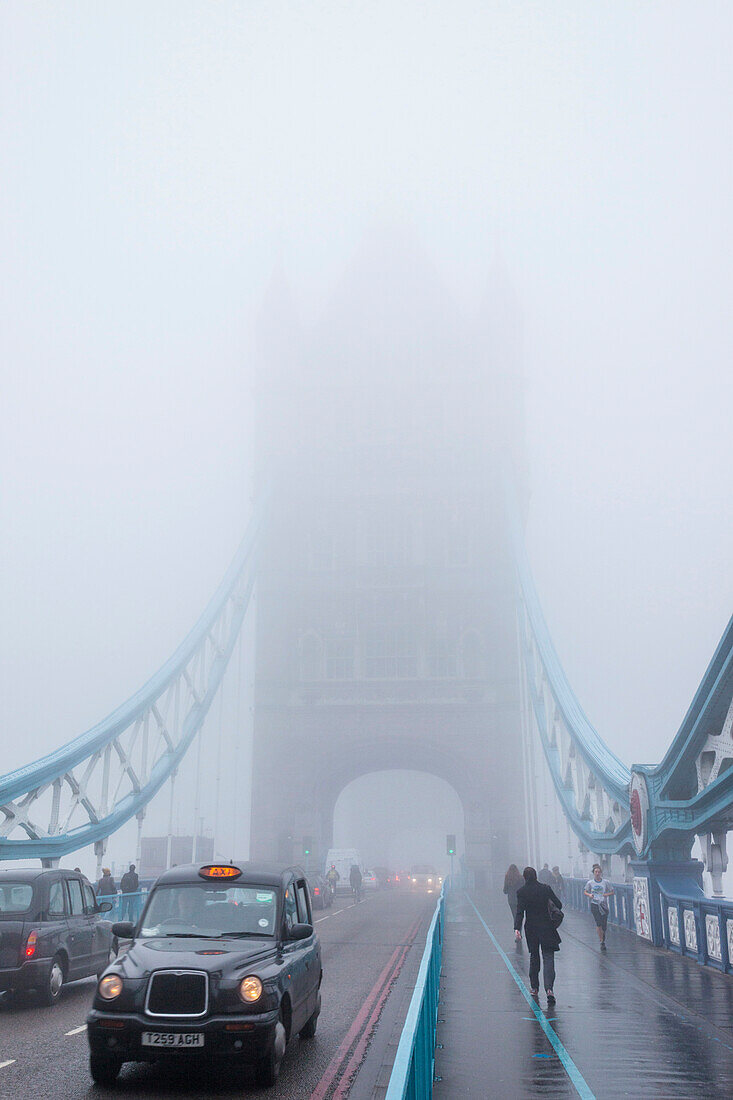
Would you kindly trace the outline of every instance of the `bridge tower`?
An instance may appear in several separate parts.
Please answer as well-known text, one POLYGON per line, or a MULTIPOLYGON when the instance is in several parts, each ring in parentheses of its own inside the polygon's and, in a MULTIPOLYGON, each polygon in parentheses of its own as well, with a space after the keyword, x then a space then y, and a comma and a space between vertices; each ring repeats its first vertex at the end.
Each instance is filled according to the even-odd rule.
POLYGON ((251 857, 299 859, 303 837, 313 837, 319 864, 332 840, 334 806, 343 787, 362 774, 393 768, 430 772, 452 784, 463 805, 467 863, 481 877, 525 856, 514 567, 504 516, 500 467, 503 458, 522 463, 522 427, 515 312, 497 284, 477 325, 465 324, 419 251, 404 242, 367 249, 348 273, 319 323, 307 329, 298 322, 284 283, 273 284, 263 315, 257 395, 256 481, 272 495, 258 567, 251 857))

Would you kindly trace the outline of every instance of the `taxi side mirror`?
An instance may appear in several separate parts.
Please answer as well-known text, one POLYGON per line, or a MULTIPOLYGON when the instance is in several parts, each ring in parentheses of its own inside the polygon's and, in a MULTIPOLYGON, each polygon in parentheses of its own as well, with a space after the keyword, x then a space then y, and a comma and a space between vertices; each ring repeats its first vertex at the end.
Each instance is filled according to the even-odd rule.
POLYGON ((131 922, 117 922, 112 925, 111 931, 112 935, 122 940, 129 940, 134 938, 134 924, 131 922))
POLYGON ((96 906, 95 913, 105 913, 111 911, 113 907, 112 903, 108 902, 101 902, 96 906))
POLYGON ((307 938, 312 935, 314 930, 312 925, 307 923, 294 923, 289 932, 289 940, 302 940, 307 938))

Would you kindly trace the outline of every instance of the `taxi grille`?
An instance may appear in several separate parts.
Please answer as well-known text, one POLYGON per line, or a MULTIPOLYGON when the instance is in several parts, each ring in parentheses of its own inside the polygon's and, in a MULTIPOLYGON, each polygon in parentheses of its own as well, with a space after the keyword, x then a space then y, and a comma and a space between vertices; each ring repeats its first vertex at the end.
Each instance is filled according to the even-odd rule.
POLYGON ((158 971, 151 976, 147 995, 146 1012, 150 1015, 171 1017, 176 1016, 192 1017, 206 1015, 208 995, 207 974, 199 971, 171 971, 158 971))

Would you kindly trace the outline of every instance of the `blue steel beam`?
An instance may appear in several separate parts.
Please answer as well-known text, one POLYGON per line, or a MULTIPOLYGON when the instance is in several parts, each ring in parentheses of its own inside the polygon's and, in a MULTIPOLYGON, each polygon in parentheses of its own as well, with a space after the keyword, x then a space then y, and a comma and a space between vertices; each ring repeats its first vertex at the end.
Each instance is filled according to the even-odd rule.
POLYGON ((573 830, 591 851, 601 854, 636 852, 647 857, 661 841, 657 855, 672 852, 667 839, 678 836, 690 847, 695 835, 724 831, 733 826, 733 619, 729 622, 686 715, 662 762, 658 766, 636 765, 631 770, 608 748, 588 719, 569 684, 554 647, 537 594, 524 545, 516 499, 507 492, 507 503, 518 581, 520 646, 533 717, 558 799, 573 830), (586 768, 586 789, 581 792, 583 805, 578 805, 579 791, 567 781, 572 768, 563 760, 558 741, 568 737, 572 754, 581 758, 586 768), (587 806, 589 793, 600 789, 614 802, 614 820, 600 830, 587 806), (630 787, 633 773, 644 777, 648 807, 638 807, 644 826, 637 834, 630 812, 630 787), (716 769, 709 775, 713 760, 716 769))
POLYGON ((202 725, 221 682, 238 637, 248 607, 255 580, 257 541, 265 507, 257 507, 246 534, 227 572, 202 615, 176 651, 139 691, 94 727, 55 751, 0 778, 0 809, 7 815, 0 831, 0 859, 29 858, 54 859, 107 837, 143 810, 177 768, 202 725), (133 788, 100 813, 83 802, 91 820, 60 832, 37 830, 23 823, 25 808, 36 796, 54 786, 60 793, 65 784, 78 791, 81 782, 73 771, 84 764, 89 771, 106 758, 108 768, 113 747, 126 771, 137 780, 133 788), (125 731, 136 730, 154 714, 167 747, 140 782, 119 741, 125 731), (193 702, 182 720, 175 743, 157 707, 163 697, 184 682, 193 702), (206 682, 199 691, 192 681, 198 660, 204 664, 206 682), (6 837, 8 832, 22 827, 29 834, 23 841, 6 837), (215 655, 208 662, 207 653, 215 655))

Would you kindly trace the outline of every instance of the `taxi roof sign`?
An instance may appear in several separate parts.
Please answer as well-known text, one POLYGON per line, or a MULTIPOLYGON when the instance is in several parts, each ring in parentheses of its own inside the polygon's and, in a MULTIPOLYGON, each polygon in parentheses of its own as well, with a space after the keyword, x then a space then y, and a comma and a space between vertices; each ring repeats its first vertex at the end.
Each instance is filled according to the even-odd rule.
POLYGON ((242 873, 240 869, 232 865, 205 865, 199 869, 199 875, 204 878, 221 880, 222 879, 231 879, 239 877, 242 873))

